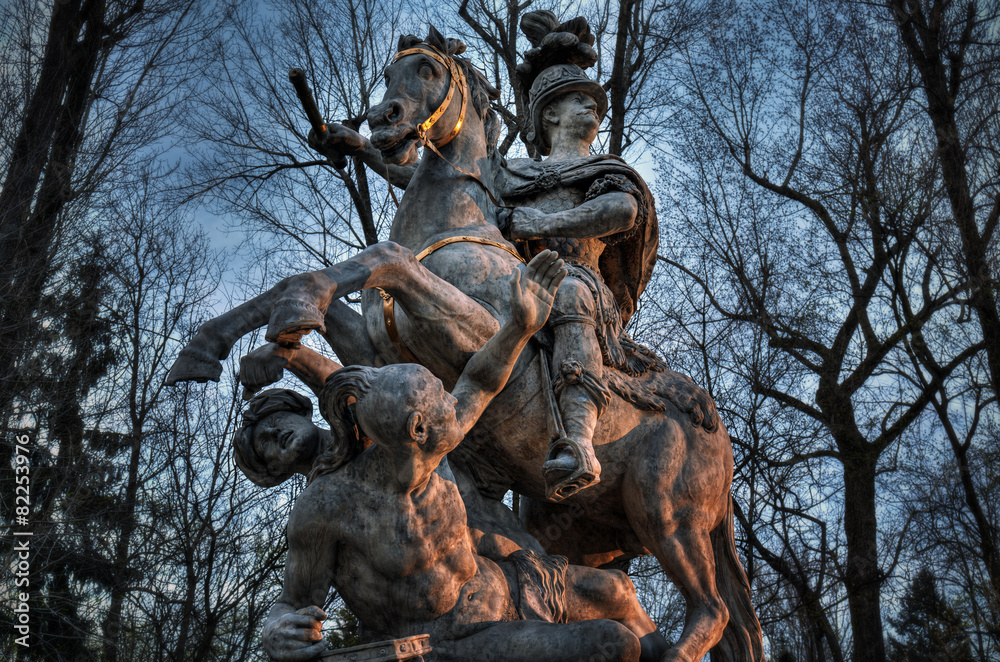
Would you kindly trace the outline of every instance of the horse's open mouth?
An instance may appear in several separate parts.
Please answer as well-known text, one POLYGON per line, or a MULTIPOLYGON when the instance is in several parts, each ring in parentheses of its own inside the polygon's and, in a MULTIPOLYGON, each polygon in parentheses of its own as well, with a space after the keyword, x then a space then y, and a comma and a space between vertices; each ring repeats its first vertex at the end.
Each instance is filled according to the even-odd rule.
POLYGON ((413 144, 417 139, 417 135, 414 133, 397 141, 386 148, 380 150, 385 160, 390 162, 394 162, 402 156, 413 144))
POLYGON ((384 161, 391 163, 400 163, 406 159, 407 153, 413 149, 418 138, 414 125, 398 126, 374 132, 370 139, 373 146, 381 152, 384 161))

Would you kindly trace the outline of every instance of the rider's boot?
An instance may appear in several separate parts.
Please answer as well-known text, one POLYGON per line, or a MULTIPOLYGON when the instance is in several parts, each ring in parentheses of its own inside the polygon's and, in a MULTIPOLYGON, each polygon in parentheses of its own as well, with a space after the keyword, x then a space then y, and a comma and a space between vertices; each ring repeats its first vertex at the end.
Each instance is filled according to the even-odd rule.
POLYGON ((569 323, 556 328, 556 342, 553 363, 558 372, 554 388, 565 434, 551 443, 543 469, 548 500, 560 501, 600 481, 601 467, 594 452, 592 441, 597 422, 610 400, 607 390, 602 381, 602 359, 592 325, 569 323))

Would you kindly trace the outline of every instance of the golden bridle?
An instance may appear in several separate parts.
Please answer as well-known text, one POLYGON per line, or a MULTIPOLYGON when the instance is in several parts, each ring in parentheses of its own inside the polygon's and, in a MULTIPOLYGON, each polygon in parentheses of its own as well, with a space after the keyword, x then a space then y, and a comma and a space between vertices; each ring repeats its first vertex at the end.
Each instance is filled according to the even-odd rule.
POLYGON ((406 55, 421 54, 429 57, 446 67, 450 74, 450 83, 444 99, 437 109, 423 122, 417 126, 417 133, 422 144, 429 145, 432 149, 446 144, 458 135, 463 124, 466 112, 468 96, 468 85, 464 74, 453 58, 442 53, 437 49, 429 44, 422 44, 418 46, 400 51, 393 57, 393 63, 406 55), (437 141, 437 146, 429 139, 428 132, 447 110, 454 96, 456 89, 460 89, 461 99, 461 105, 459 117, 451 132, 442 140, 437 141))

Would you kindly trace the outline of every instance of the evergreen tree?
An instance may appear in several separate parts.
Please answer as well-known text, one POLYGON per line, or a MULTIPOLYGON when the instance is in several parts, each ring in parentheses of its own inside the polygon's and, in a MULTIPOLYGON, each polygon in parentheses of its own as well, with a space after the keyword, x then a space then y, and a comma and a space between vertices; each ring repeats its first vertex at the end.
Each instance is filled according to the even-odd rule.
POLYGON ((922 568, 909 585, 897 617, 888 619, 893 628, 900 634, 900 640, 890 636, 890 661, 895 662, 972 662, 973 658, 970 641, 961 618, 956 611, 938 591, 936 578, 930 568, 922 568))

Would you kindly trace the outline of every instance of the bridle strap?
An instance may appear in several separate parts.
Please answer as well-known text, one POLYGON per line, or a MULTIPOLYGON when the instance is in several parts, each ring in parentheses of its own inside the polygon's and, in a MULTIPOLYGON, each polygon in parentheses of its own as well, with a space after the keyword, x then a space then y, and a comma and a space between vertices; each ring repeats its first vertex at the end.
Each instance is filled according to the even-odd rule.
POLYGON ((445 55, 429 44, 425 44, 400 51, 394 56, 393 62, 408 55, 422 54, 435 60, 447 68, 450 75, 450 82, 445 98, 436 110, 423 122, 417 128, 417 133, 420 139, 424 144, 434 146, 428 134, 430 130, 447 110, 457 89, 461 96, 461 105, 459 117, 451 132, 444 138, 437 141, 437 147, 445 145, 458 135, 463 125, 467 107, 468 93, 467 81, 464 74, 452 57, 445 55))
MULTIPOLYGON (((454 164, 443 155, 438 148, 450 142, 461 131, 466 113, 468 96, 468 85, 465 75, 452 57, 444 54, 430 44, 422 44, 418 46, 400 51, 394 56, 393 62, 407 55, 420 54, 428 56, 445 66, 449 71, 451 78, 446 96, 439 107, 423 122, 417 126, 417 133, 422 145, 427 147, 446 163, 456 170, 476 181, 484 190, 492 203, 499 208, 512 209, 501 203, 494 195, 489 186, 474 174, 454 164), (436 143, 429 138, 427 133, 446 111, 458 86, 462 98, 459 118, 452 130, 444 139, 436 143)), ((389 188, 398 209, 399 204, 390 184, 389 188)))

